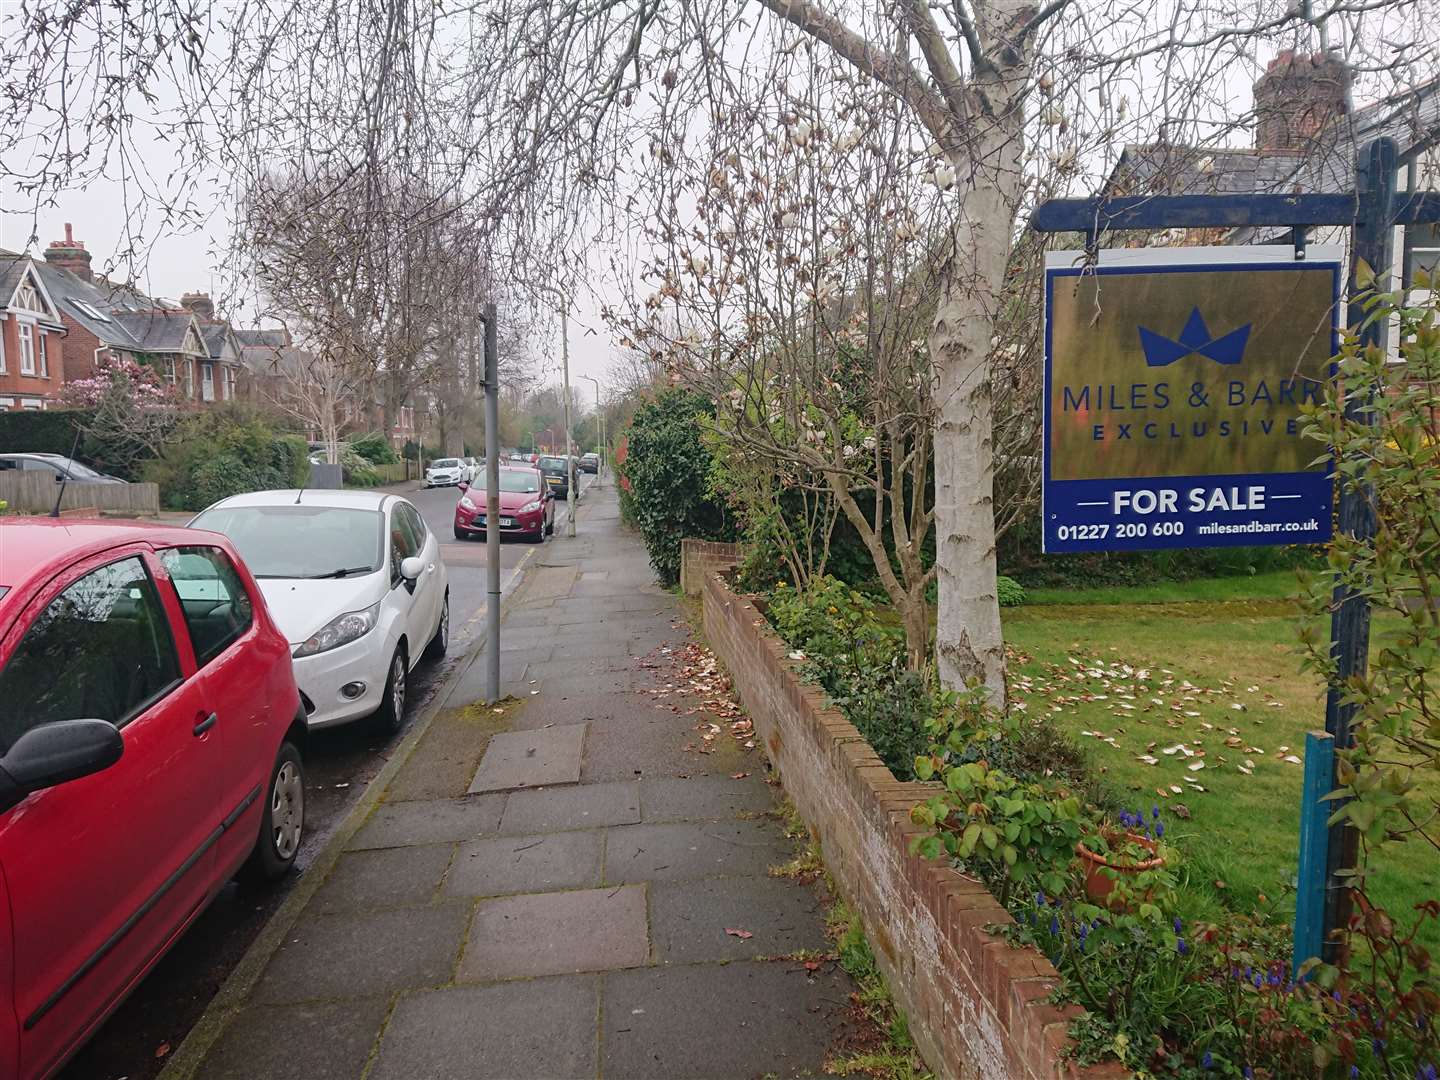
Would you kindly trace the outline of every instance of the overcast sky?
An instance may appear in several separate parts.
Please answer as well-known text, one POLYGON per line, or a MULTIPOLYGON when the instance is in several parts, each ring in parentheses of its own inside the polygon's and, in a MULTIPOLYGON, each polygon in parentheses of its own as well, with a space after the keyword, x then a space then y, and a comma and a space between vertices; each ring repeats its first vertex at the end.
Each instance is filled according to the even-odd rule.
MULTIPOLYGON (((186 292, 201 291, 222 299, 229 288, 224 270, 229 225, 218 206, 201 229, 177 232, 163 222, 137 215, 128 218, 124 211, 125 185, 117 181, 101 181, 85 189, 65 192, 56 208, 44 209, 34 223, 23 200, 13 191, 5 189, 0 210, 0 248, 41 256, 50 242, 64 238, 66 222, 72 224, 74 239, 84 243, 93 256, 92 266, 98 274, 120 263, 117 254, 128 248, 127 230, 148 254, 136 260, 137 284, 149 295, 176 301, 186 292), (30 245, 32 227, 40 242, 30 245)), ((579 376, 592 376, 604 382, 612 357, 610 338, 592 296, 580 295, 568 321, 572 377, 578 401, 589 403, 594 400, 594 386, 579 376)), ((538 373, 546 384, 561 382, 560 334, 558 313, 549 323, 549 341, 535 341, 532 353, 538 360, 538 373)), ((238 326, 250 323, 252 313, 243 306, 239 311, 226 312, 238 326)))

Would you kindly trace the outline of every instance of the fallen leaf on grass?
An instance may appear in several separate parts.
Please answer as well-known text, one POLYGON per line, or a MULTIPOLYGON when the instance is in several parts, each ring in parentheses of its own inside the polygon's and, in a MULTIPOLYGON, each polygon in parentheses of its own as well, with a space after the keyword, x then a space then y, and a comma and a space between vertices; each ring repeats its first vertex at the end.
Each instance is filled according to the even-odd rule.
POLYGON ((171 1049, 171 1045, 167 1042, 161 1044, 155 1049, 154 1054, 155 1058, 159 1059, 164 1057, 170 1053, 171 1049))
POLYGON ((754 937, 753 933, 746 930, 733 928, 725 928, 725 934, 744 940, 754 937))
POLYGON ((1290 755, 1286 755, 1283 759, 1284 761, 1298 765, 1303 763, 1301 759, 1297 756, 1292 754, 1290 755))
POLYGON ((731 778, 737 780, 747 778, 750 774, 747 772, 738 772, 734 774, 731 774, 731 778))

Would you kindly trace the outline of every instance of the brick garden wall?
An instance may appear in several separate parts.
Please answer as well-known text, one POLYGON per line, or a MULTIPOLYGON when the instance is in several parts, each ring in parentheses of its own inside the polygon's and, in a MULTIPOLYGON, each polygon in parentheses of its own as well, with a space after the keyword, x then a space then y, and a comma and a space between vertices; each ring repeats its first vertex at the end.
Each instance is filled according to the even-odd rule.
POLYGON ((705 579, 717 571, 729 569, 735 566, 743 556, 740 545, 735 543, 705 541, 684 539, 681 546, 681 566, 680 581, 682 592, 688 596, 700 596, 705 579))
MULTIPOLYGON (((909 808, 926 797, 928 784, 898 782, 857 731, 838 711, 826 708, 822 690, 800 682, 786 647, 753 604, 732 591, 712 568, 702 578, 705 636, 727 668, 786 790, 822 847, 824 858, 846 900, 860 913, 878 961, 926 1062, 944 1080, 1036 1080, 1059 1077, 1110 1078, 1130 1075, 1117 1065, 1079 1069, 1062 1060, 1068 1024, 1081 1010, 1045 1002, 1059 978, 1051 963, 1033 949, 1014 949, 984 928, 1013 921, 983 886, 950 868, 908 854, 909 838, 923 830, 909 822, 909 808)), ((721 553, 707 550, 702 557, 717 563, 721 553)))

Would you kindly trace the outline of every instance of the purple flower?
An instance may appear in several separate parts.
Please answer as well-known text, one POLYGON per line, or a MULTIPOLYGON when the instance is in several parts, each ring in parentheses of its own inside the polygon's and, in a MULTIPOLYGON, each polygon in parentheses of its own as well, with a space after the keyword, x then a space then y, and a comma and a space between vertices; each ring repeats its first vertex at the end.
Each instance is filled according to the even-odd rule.
POLYGON ((1254 1074, 1253 1068, 1248 1065, 1244 1067, 1243 1074, 1247 1080, 1253 1080, 1254 1074))
POLYGON ((1386 1044, 1386 1040, 1377 1037, 1372 1039, 1372 1052, 1377 1057, 1383 1054, 1386 1044))
POLYGON ((1058 935, 1060 928, 1058 918, 1053 915, 1050 924, 1050 933, 1053 935, 1058 935))
POLYGON ((1164 827, 1162 822, 1156 822, 1154 828, 1154 835, 1157 840, 1162 838, 1164 834, 1164 827))
POLYGON ((1253 984, 1257 989, 1261 988, 1263 981, 1261 974, 1257 971, 1253 977, 1253 984))
POLYGON ((1156 805, 1152 805, 1152 817, 1158 820, 1160 817, 1160 808, 1156 805))
POLYGON ((1352 1064, 1349 1074, 1351 1080, 1357 1080, 1360 1074, 1358 1067, 1358 1065, 1352 1064))
POLYGON ((1437 1080, 1437 1069, 1434 1064, 1428 1063, 1420 1067, 1416 1072, 1417 1080, 1437 1080))
POLYGON ((1188 952, 1188 946, 1183 938, 1177 938, 1176 947, 1177 952, 1181 955, 1186 955, 1188 952))
POLYGON ((1174 930, 1177 935, 1181 933, 1183 925, 1180 917, 1176 916, 1173 921, 1174 930))
POLYGON ((1202 1068, 1209 1070, 1213 1068, 1213 1058, 1211 1052, 1207 1050, 1204 1055, 1201 1062, 1202 1068))

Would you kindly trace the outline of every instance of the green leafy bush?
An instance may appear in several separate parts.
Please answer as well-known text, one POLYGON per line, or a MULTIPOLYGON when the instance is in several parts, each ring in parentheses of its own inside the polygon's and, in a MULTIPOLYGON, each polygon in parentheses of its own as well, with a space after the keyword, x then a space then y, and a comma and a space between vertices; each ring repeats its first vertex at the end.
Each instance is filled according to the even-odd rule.
POLYGON ((398 463, 400 459, 385 436, 377 431, 352 437, 344 444, 356 457, 372 464, 385 465, 398 463))
POLYGON ((997 577, 997 596, 999 607, 1010 607, 1024 605, 1026 598, 1026 593, 1024 587, 1010 577, 1002 575, 997 577))
POLYGON ((160 485, 162 501, 168 509, 199 510, 220 499, 243 492, 303 486, 309 474, 308 446, 299 436, 278 433, 261 418, 243 409, 223 408, 196 414, 183 421, 160 456, 146 464, 144 478, 160 485))
POLYGON ((705 396, 678 388, 667 390, 637 410, 628 433, 628 451, 621 470, 630 487, 628 495, 622 496, 623 509, 640 532, 649 553, 651 564, 662 584, 672 587, 679 579, 681 539, 733 540, 734 528, 721 505, 707 495, 712 459, 702 440, 702 424, 713 415, 713 404, 705 396))

